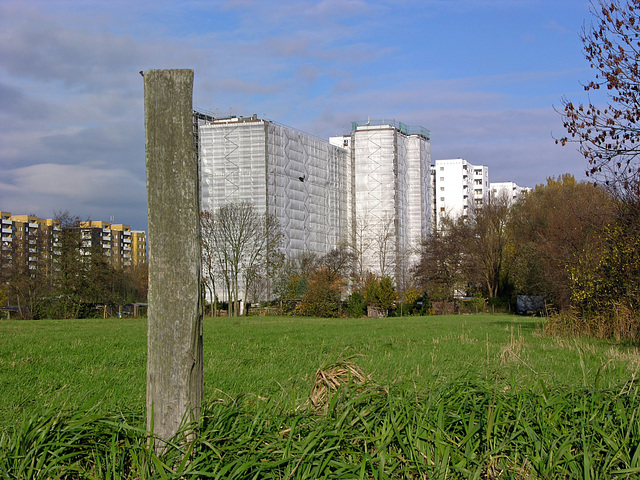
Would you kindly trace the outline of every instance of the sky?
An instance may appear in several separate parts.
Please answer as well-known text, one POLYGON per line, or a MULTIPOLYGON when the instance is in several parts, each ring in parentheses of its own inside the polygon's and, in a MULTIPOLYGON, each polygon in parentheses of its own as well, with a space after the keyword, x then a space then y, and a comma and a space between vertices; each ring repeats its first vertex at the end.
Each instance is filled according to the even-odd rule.
POLYGON ((576 103, 589 101, 582 86, 594 77, 583 52, 579 34, 591 22, 590 0, 328 0, 314 1, 214 0, 158 1, 83 0, 0 0, 0 210, 18 214, 33 214, 46 219, 65 211, 82 218, 128 224, 134 229, 147 229, 143 85, 139 70, 185 68, 195 70, 193 106, 218 116, 255 114, 324 139, 350 132, 351 121, 390 119, 427 128, 431 133, 432 159, 463 158, 473 164, 488 166, 491 182, 513 181, 524 187, 544 183, 548 177, 570 173, 583 180, 586 162, 574 145, 561 147, 553 140, 564 135, 560 111, 565 97, 576 103))

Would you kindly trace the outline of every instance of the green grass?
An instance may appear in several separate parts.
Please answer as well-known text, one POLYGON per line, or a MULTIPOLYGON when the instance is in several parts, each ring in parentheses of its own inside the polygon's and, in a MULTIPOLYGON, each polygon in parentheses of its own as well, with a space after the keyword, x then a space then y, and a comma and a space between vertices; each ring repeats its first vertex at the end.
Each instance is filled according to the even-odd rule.
POLYGON ((160 457, 148 449, 144 426, 146 320, 0 321, 0 478, 121 478, 169 478, 209 476, 215 478, 535 478, 636 478, 640 472, 640 396, 635 385, 640 359, 637 348, 593 340, 549 338, 542 334, 541 320, 505 315, 473 315, 376 319, 324 319, 264 317, 204 319, 205 404, 203 421, 189 453, 178 446, 160 457), (365 386, 351 386, 335 394, 321 415, 304 407, 317 368, 348 356, 372 379, 365 386))

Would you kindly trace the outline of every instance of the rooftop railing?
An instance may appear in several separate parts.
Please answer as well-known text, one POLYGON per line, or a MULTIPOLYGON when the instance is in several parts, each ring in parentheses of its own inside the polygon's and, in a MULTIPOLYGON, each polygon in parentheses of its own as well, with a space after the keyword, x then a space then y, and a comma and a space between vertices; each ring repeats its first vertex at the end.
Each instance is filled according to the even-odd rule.
POLYGON ((394 119, 391 120, 387 119, 378 120, 356 121, 352 122, 352 131, 357 129, 358 127, 375 126, 390 126, 407 135, 419 135, 430 141, 430 131, 422 126, 412 126, 399 122, 394 119))

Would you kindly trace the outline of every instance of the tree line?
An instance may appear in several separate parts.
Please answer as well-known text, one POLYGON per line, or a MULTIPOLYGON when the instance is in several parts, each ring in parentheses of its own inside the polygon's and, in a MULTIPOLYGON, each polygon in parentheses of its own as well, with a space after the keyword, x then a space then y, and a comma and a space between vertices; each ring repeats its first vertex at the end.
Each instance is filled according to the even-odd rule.
MULTIPOLYGON (((578 181, 569 173, 548 180, 514 202, 506 196, 492 196, 486 204, 475 208, 468 216, 441 219, 439 227, 423 240, 415 262, 403 284, 395 284, 391 277, 361 270, 356 247, 343 244, 321 257, 309 253, 292 258, 284 258, 279 252, 280 235, 275 219, 259 215, 249 203, 227 204, 216 213, 202 213, 203 255, 210 298, 216 298, 218 278, 232 306, 241 290, 250 303, 272 298, 284 313, 318 316, 363 315, 369 305, 388 312, 397 309, 398 313, 425 312, 432 301, 451 302, 460 297, 482 297, 495 307, 514 308, 518 293, 543 297, 551 311, 574 310, 585 316, 601 315, 619 306, 637 311, 640 282, 640 244, 637 233, 638 219, 626 214, 630 205, 614 196, 602 186, 578 181)), ((230 314, 238 314, 232 307, 230 314)))

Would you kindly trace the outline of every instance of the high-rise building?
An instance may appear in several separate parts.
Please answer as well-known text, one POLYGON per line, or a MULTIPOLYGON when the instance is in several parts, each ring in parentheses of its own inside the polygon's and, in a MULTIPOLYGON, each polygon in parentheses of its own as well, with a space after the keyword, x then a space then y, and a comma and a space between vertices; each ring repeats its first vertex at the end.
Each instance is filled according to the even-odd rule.
POLYGON ((234 117, 201 122, 199 129, 199 146, 201 209, 213 213, 226 203, 246 201, 251 202, 258 211, 275 216, 284 235, 283 248, 285 255, 294 256, 308 251, 322 256, 339 244, 348 240, 348 201, 350 194, 349 172, 350 160, 345 149, 334 146, 327 142, 285 126, 253 117, 234 117))
POLYGON ((412 262, 422 239, 431 229, 432 198, 430 176, 430 140, 429 131, 422 127, 413 127, 394 120, 371 120, 364 122, 352 122, 351 134, 329 139, 333 144, 342 146, 350 153, 352 176, 351 217, 352 243, 362 271, 371 271, 394 277, 401 282, 412 262))
POLYGON ((273 122, 252 117, 234 117, 211 120, 199 115, 193 124, 198 126, 198 150, 200 166, 201 209, 213 212, 226 203, 245 201, 251 202, 257 210, 275 216, 284 236, 284 254, 292 256, 307 252, 323 255, 341 244, 351 245, 360 256, 362 269, 401 278, 410 262, 410 258, 430 228, 431 214, 430 151, 429 132, 421 127, 411 127, 395 121, 353 122, 351 134, 332 138, 327 142, 273 122))
POLYGON ((80 222, 81 242, 81 254, 87 257, 92 255, 96 248, 102 252, 112 266, 120 268, 125 267, 130 267, 139 263, 144 258, 146 262, 146 235, 135 234, 136 241, 135 250, 133 240, 134 236, 129 225, 119 224, 113 224, 108 222, 98 221, 80 222))
POLYGON ((443 217, 455 218, 461 216, 468 216, 473 209, 482 206, 489 199, 489 181, 488 166, 474 165, 462 158, 436 160, 432 170, 432 174, 434 197, 434 220, 439 229, 443 217))
POLYGON ((490 182, 490 194, 492 198, 497 197, 503 197, 507 200, 509 205, 511 205, 517 201, 523 194, 531 190, 531 188, 527 187, 521 187, 513 182, 490 182))
POLYGON ((131 231, 132 245, 132 252, 131 256, 132 260, 132 263, 134 267, 147 263, 147 249, 146 232, 137 230, 131 231))
POLYGON ((60 221, 53 219, 42 219, 32 215, 13 215, 9 212, 0 212, 1 224, 0 267, 4 270, 12 266, 23 266, 34 273, 37 271, 48 274, 55 270, 60 254, 60 238, 61 234, 60 221))

